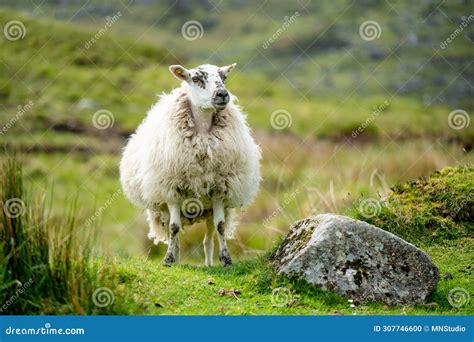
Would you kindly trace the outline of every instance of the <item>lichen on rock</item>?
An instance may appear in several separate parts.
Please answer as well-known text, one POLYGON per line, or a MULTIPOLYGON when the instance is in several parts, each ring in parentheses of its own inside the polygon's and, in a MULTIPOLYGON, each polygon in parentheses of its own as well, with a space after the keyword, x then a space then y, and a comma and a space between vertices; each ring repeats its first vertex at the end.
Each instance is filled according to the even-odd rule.
POLYGON ((439 272, 428 255, 413 245, 394 235, 369 224, 344 216, 329 214, 322 215, 313 216, 297 222, 292 226, 286 238, 272 256, 272 263, 277 272, 305 280, 309 283, 348 296, 359 301, 379 301, 390 305, 422 303, 437 284, 439 272))

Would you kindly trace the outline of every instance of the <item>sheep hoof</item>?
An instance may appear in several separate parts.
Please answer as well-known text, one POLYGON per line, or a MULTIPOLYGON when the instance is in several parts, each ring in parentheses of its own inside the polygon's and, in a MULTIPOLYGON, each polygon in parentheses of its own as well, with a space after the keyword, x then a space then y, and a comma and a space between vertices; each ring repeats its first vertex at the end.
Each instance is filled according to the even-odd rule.
POLYGON ((232 259, 228 250, 227 249, 223 249, 219 254, 219 259, 222 264, 224 267, 228 267, 232 266, 232 259))
POLYGON ((163 262, 165 266, 170 266, 177 261, 172 253, 166 253, 165 257, 163 262))

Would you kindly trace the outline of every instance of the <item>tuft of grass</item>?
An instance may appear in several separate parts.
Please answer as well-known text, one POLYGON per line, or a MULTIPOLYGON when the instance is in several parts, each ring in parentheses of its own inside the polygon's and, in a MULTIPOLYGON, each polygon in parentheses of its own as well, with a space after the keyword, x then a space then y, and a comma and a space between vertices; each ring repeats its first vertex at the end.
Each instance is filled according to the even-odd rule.
POLYGON ((45 198, 35 199, 24 190, 22 165, 18 158, 13 155, 4 160, 1 176, 0 205, 2 209, 0 216, 0 299, 0 311, 4 314, 59 314, 64 313, 87 314, 98 312, 113 312, 114 308, 100 310, 94 303, 94 291, 101 286, 113 287, 111 272, 106 268, 102 270, 107 263, 94 260, 92 253, 93 230, 81 228, 75 217, 77 200, 73 202, 68 210, 61 217, 53 216, 45 198))
POLYGON ((466 237, 474 238, 474 167, 470 166, 448 167, 433 173, 428 177, 422 177, 417 180, 394 186, 390 194, 379 202, 379 206, 372 216, 368 217, 364 214, 362 201, 358 208, 353 209, 352 216, 365 221, 383 229, 391 232, 411 242, 423 244, 442 243, 446 241, 466 237))

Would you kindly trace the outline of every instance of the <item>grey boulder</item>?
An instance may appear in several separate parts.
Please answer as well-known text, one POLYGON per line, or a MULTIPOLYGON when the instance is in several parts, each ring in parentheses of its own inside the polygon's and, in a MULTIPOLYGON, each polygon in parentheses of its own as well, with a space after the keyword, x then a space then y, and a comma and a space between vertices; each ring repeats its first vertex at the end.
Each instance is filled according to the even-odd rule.
POLYGON ((301 279, 325 289, 333 291, 359 301, 379 301, 389 305, 422 303, 435 287, 439 278, 439 272, 429 256, 415 246, 392 234, 367 223, 344 216, 329 214, 323 214, 304 219, 293 224, 287 236, 272 257, 272 264, 277 272, 301 279))

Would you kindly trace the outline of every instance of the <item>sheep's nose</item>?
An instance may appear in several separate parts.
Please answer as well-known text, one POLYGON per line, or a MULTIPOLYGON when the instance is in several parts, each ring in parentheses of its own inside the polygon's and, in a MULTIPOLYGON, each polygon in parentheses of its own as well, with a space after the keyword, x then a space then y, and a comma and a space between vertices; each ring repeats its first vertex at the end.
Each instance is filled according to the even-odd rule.
POLYGON ((218 89, 215 93, 214 99, 215 97, 215 102, 223 102, 227 103, 229 100, 229 94, 227 90, 225 89, 218 89))

